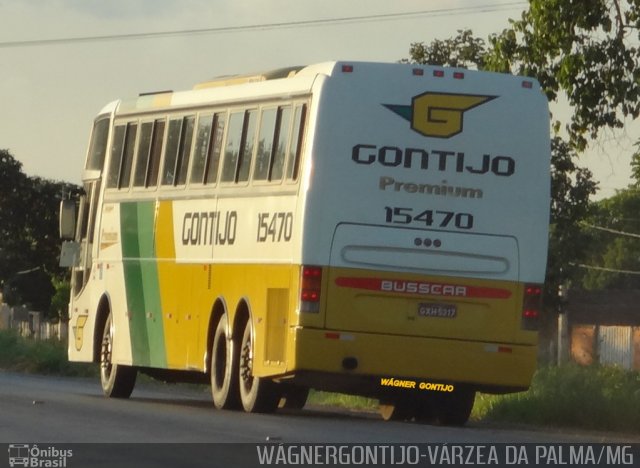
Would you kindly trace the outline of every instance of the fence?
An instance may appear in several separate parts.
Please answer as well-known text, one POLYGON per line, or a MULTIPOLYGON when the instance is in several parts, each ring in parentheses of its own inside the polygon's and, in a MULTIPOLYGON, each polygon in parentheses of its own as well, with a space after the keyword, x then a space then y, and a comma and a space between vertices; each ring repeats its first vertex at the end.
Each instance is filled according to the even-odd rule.
POLYGON ((616 365, 629 370, 640 370, 640 327, 624 326, 612 326, 584 324, 577 324, 572 326, 571 333, 571 355, 573 360, 579 364, 588 365, 595 363, 607 365, 616 365))
POLYGON ((51 339, 66 340, 68 335, 68 327, 67 323, 61 322, 53 323, 42 320, 42 313, 31 311, 24 307, 10 307, 5 304, 0 304, 0 330, 16 330, 21 336, 36 339, 51 339))

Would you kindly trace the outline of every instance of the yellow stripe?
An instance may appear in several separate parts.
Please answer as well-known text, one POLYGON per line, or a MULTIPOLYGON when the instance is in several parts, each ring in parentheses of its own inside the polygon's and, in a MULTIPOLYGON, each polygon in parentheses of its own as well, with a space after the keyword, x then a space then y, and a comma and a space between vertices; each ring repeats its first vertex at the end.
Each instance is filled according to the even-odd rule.
POLYGON ((175 260, 175 254, 173 230, 173 215, 172 204, 169 200, 157 203, 156 220, 156 254, 158 265, 159 287, 160 298, 162 306, 166 356, 168 367, 178 369, 203 368, 203 356, 202 345, 199 341, 199 331, 200 313, 193 298, 192 288, 201 287, 202 265, 177 264, 175 260))

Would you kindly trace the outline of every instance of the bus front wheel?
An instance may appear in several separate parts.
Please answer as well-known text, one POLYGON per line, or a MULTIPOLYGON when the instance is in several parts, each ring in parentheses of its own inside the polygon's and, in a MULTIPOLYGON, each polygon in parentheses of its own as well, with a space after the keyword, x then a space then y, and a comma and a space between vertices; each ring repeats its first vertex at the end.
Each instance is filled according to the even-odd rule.
POLYGON ((251 322, 247 321, 244 331, 241 344, 239 366, 239 385, 241 401, 244 409, 247 412, 263 413, 272 412, 277 408, 280 398, 280 392, 277 384, 268 378, 262 378, 253 376, 253 336, 251 326, 251 322))
POLYGON ((128 398, 131 394, 135 385, 137 375, 137 371, 135 367, 121 365, 113 363, 114 328, 112 325, 112 316, 110 312, 105 323, 102 336, 100 358, 100 373, 102 389, 105 396, 113 398, 128 398))

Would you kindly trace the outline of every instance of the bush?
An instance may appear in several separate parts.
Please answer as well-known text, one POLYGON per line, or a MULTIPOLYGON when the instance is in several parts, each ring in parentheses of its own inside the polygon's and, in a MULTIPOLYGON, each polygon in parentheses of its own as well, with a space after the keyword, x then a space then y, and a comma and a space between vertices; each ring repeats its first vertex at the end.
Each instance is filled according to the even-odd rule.
POLYGON ((89 365, 82 363, 73 363, 68 361, 67 356, 66 344, 57 340, 35 340, 22 338, 14 331, 0 331, 0 369, 31 373, 60 375, 65 376, 98 376, 98 365, 89 365))
POLYGON ((513 422, 553 426, 576 427, 589 429, 639 432, 640 410, 640 372, 626 371, 617 367, 564 365, 557 367, 541 367, 534 376, 531 387, 528 391, 509 395, 499 396, 479 395, 476 400, 475 416, 484 420, 513 422))

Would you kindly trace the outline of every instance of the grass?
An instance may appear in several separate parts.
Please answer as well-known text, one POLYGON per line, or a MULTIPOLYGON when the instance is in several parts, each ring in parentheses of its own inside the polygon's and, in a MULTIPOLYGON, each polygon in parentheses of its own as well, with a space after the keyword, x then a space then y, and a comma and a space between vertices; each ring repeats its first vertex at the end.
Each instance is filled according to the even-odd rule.
MULTIPOLYGON (((640 433, 640 372, 623 370, 617 367, 564 365, 559 367, 541 367, 534 376, 531 388, 526 392, 504 395, 477 394, 471 418, 477 421, 507 422, 537 425, 640 433)), ((32 373, 68 376, 98 377, 98 365, 68 362, 65 344, 55 340, 37 341, 23 338, 11 331, 0 331, 0 369, 32 373)), ((313 404, 337 406, 355 410, 377 410, 377 400, 342 394, 313 391, 308 401, 313 404)))
POLYGON ((64 343, 56 340, 36 340, 26 339, 20 336, 14 331, 8 331, 2 330, 0 334, 0 369, 30 373, 53 375, 91 377, 99 375, 97 365, 69 362, 67 358, 67 351, 64 343))
POLYGON ((377 410, 378 406, 378 400, 358 396, 345 394, 319 391, 312 390, 307 401, 312 404, 330 406, 334 406, 358 411, 377 410))
POLYGON ((542 367, 536 372, 530 389, 526 392, 499 396, 478 394, 472 417, 479 420, 521 423, 550 426, 573 427, 587 429, 636 432, 640 433, 640 372, 626 371, 617 367, 603 366, 598 365, 586 367, 570 364, 557 367, 542 367))

